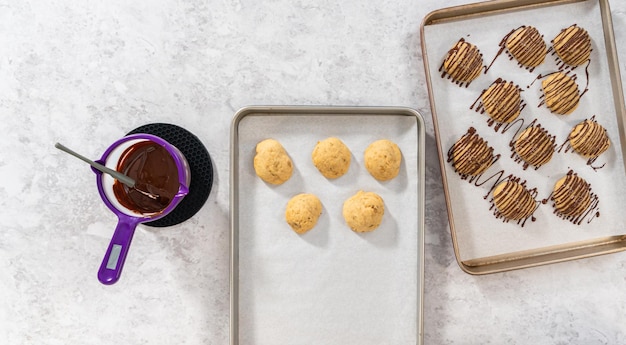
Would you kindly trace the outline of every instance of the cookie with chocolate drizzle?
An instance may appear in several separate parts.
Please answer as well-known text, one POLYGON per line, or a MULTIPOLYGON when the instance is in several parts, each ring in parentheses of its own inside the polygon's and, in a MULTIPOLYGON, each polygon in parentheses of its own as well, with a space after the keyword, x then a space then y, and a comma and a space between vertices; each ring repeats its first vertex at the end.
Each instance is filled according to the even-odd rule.
POLYGON ((543 37, 535 27, 529 26, 522 26, 510 33, 506 39, 505 44, 508 51, 521 65, 532 68, 537 66, 544 62, 547 51, 546 44, 543 37))
POLYGON ((574 151, 587 158, 596 158, 604 152, 610 147, 610 142, 605 128, 592 119, 586 119, 575 126, 570 133, 568 139, 570 144, 574 151))
POLYGON ((481 95, 482 106, 488 115, 494 120, 498 122, 510 123, 518 117, 522 108, 522 103, 520 93, 520 88, 512 82, 508 82, 499 78, 493 82, 489 88, 484 91, 481 95))
POLYGON ((493 153, 494 149, 488 145, 488 142, 478 135, 473 127, 470 127, 467 133, 462 136, 451 148, 448 153, 448 162, 451 162, 457 172, 462 175, 468 175, 475 176, 481 174, 493 164, 495 158, 493 153))
POLYGON ((589 60, 592 49, 591 46, 591 38, 586 30, 574 24, 562 30, 552 41, 554 50, 559 58, 566 64, 572 66, 578 66, 583 64, 589 60))
POLYGON ((542 87, 544 95, 544 101, 546 105, 553 113, 564 115, 571 114, 577 107, 581 96, 579 92, 578 86, 575 80, 564 73, 560 72, 556 72, 547 76, 545 80, 542 81, 542 87))
POLYGON ((532 125, 525 129, 516 140, 513 146, 515 151, 520 158, 526 162, 525 168, 529 165, 533 165, 536 169, 550 161, 556 148, 555 140, 555 136, 550 135, 546 130, 539 125, 532 125))
POLYGON ((554 206, 557 212, 562 215, 568 217, 577 217, 583 214, 589 207, 592 200, 591 189, 589 183, 581 177, 576 174, 570 172, 556 182, 552 195, 552 199, 554 202, 554 206))
POLYGON ((483 68, 483 60, 482 55, 476 46, 468 42, 461 38, 448 52, 440 69, 445 72, 442 76, 443 78, 446 74, 454 80, 458 84, 467 86, 480 75, 483 68))
POLYGON ((530 217, 536 209, 538 204, 535 200, 530 192, 519 182, 509 179, 498 184, 493 191, 493 201, 499 215, 508 220, 521 220, 530 217))

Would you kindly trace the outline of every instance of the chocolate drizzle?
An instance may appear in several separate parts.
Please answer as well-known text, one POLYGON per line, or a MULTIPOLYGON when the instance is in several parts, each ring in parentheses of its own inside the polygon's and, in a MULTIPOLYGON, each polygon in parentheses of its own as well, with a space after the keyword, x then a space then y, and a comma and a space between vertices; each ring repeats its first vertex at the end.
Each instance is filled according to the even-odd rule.
POLYGON ((470 107, 471 110, 476 106, 476 110, 482 114, 486 113, 495 121, 508 123, 516 119, 525 105, 520 96, 521 88, 512 82, 508 82, 501 78, 497 78, 488 89, 483 90, 479 97, 470 107), (482 100, 477 106, 478 100, 482 100))
POLYGON ((449 149, 447 162, 451 162, 456 172, 463 176, 470 175, 474 176, 479 175, 489 168, 500 156, 495 157, 493 153, 494 149, 477 133, 475 128, 470 127, 465 135, 464 135, 449 149))
POLYGON ((556 183, 553 191, 547 199, 542 200, 543 204, 547 203, 548 199, 553 201, 554 213, 561 218, 569 221, 579 226, 586 218, 587 223, 600 216, 599 203, 599 199, 597 195, 593 193, 590 184, 571 170, 556 183))
MULTIPOLYGON (((562 30, 551 42, 555 52, 563 64, 569 65, 573 68, 583 64, 590 59, 590 55, 592 50, 590 37, 586 30, 574 24, 562 30)), ((559 68, 563 67, 561 63, 559 68)))
MULTIPOLYGON (((505 222, 509 222, 511 220, 517 220, 517 223, 523 227, 529 218, 533 221, 537 220, 532 215, 540 204, 536 199, 538 192, 536 188, 529 190, 526 187, 526 181, 520 182, 521 178, 511 175, 505 176, 505 170, 500 170, 487 177, 482 175, 469 177, 467 176, 462 177, 463 179, 467 179, 469 183, 473 183, 477 187, 481 187, 491 181, 492 183, 488 191, 482 198, 486 201, 488 198, 495 190, 498 186, 507 181, 511 181, 521 185, 530 196, 533 204, 532 211, 528 212, 527 217, 520 219, 507 218, 505 215, 510 215, 509 212, 516 213, 512 210, 503 212, 503 211, 496 208, 494 197, 493 196, 490 200, 491 205, 489 209, 494 211, 494 215, 497 219, 501 219, 505 222)), ((528 201, 526 198, 526 203, 524 207, 530 208, 528 201)))
POLYGON ((492 188, 493 192, 492 205, 490 209, 494 209, 494 214, 498 219, 502 219, 503 222, 516 221, 523 227, 527 219, 536 220, 533 214, 540 204, 536 199, 538 192, 536 188, 528 190, 526 186, 526 181, 521 181, 521 178, 510 175, 502 181, 497 181, 492 188))
POLYGON ((582 93, 579 93, 578 86, 576 82, 577 76, 573 75, 572 77, 568 76, 568 73, 554 72, 544 76, 540 74, 536 79, 540 79, 547 77, 542 83, 543 95, 540 97, 541 101, 538 107, 540 107, 545 104, 553 113, 564 115, 572 113, 578 106, 580 98, 587 90, 582 93))
POLYGON ((510 34, 506 41, 506 45, 508 50, 517 60, 523 66, 529 67, 531 72, 537 66, 543 63, 547 52, 545 43, 542 36, 537 29, 531 26, 522 26, 510 34))
POLYGON ((535 125, 537 120, 535 118, 526 128, 515 141, 510 143, 513 152, 511 157, 517 163, 523 162, 523 170, 526 170, 530 165, 534 166, 536 170, 550 160, 556 148, 555 142, 556 138, 554 135, 550 135, 540 124, 535 125))
POLYGON ((526 68, 528 71, 533 72, 535 68, 543 62, 547 53, 546 45, 543 37, 535 27, 529 26, 521 26, 512 30, 506 35, 502 39, 499 44, 500 49, 485 71, 485 73, 489 70, 497 58, 506 50, 510 60, 516 59, 518 62, 518 66, 526 68))
MULTIPOLYGON (((515 59, 519 67, 532 72, 545 61, 546 56, 550 54, 555 57, 557 71, 547 74, 538 74, 536 79, 525 88, 530 89, 536 80, 541 80, 542 93, 538 107, 546 106, 553 114, 568 115, 576 110, 581 98, 589 91, 589 75, 591 43, 588 33, 575 24, 565 29, 551 41, 552 45, 548 48, 543 37, 536 28, 524 25, 510 31, 500 41, 498 51, 492 61, 485 67, 479 50, 461 38, 449 52, 439 70, 442 78, 452 79, 457 85, 468 87, 482 70, 487 73, 500 55, 505 52, 511 61, 515 59), (578 75, 572 72, 584 63, 586 82, 583 89, 578 83, 578 75), (472 55, 481 57, 472 59, 472 55)), ((462 179, 484 191, 490 189, 482 198, 491 203, 490 209, 496 218, 506 222, 515 221, 523 227, 528 219, 535 221, 535 213, 540 206, 552 201, 555 215, 576 225, 589 223, 600 216, 599 199, 588 183, 571 171, 563 178, 546 199, 540 200, 537 188, 529 189, 521 178, 497 168, 490 168, 501 158, 477 132, 476 128, 472 127, 448 150, 447 160, 462 179)), ((531 166, 536 170, 550 161, 555 153, 574 151, 587 158, 587 164, 596 171, 604 167, 606 163, 597 166, 596 160, 610 145, 605 129, 595 122, 595 116, 578 124, 580 128, 575 132, 573 128, 569 139, 557 147, 556 137, 534 119, 531 123, 519 116, 526 105, 521 96, 522 89, 512 82, 499 77, 488 87, 484 89, 469 108, 480 114, 487 114, 486 123, 497 133, 515 132, 510 141, 511 159, 525 170, 531 166), (580 140, 584 144, 573 146, 572 141, 580 140)))
POLYGON ((446 75, 448 79, 452 78, 457 85, 468 87, 471 82, 479 76, 484 67, 482 55, 476 46, 467 42, 462 37, 448 52, 442 64, 439 69, 439 72, 442 72, 441 77, 445 79, 446 75))
MULTIPOLYGON (((569 139, 566 139, 563 143, 556 148, 555 151, 559 153, 569 153, 570 151, 574 151, 569 141, 569 139)), ((597 160, 600 157, 593 157, 587 159, 586 165, 590 166, 594 171, 596 171, 605 167, 606 163, 605 161, 602 165, 594 165, 597 160)))
POLYGON ((559 148, 559 152, 564 149, 566 154, 571 149, 572 149, 587 159, 587 165, 591 166, 596 171, 604 167, 606 163, 599 166, 595 166, 593 165, 601 154, 605 152, 610 146, 610 142, 605 128, 596 122, 595 115, 588 119, 584 120, 575 126, 570 133, 567 140, 559 148))

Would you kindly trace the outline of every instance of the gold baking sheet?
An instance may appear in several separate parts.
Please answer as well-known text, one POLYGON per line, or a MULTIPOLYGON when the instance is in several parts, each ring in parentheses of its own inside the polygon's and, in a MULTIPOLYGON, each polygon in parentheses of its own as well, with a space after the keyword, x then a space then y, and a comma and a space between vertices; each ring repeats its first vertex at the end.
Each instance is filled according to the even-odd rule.
MULTIPOLYGON (((491 273, 626 250, 626 226, 621 204, 625 204, 626 186, 624 167, 624 102, 608 1, 602 0, 570 1, 509 1, 479 3, 438 10, 426 15, 421 28, 422 49, 452 237, 456 257, 462 269, 471 274, 491 273), (533 25, 542 33, 547 44, 562 29, 574 24, 584 27, 591 36, 593 49, 589 66, 588 89, 575 112, 567 116, 553 115, 541 103, 540 81, 536 77, 558 70, 556 56, 548 54, 544 63, 532 71, 521 68, 504 53, 496 59, 492 67, 467 87, 460 87, 444 77, 439 70, 445 54, 461 36, 479 47, 487 66, 498 53, 500 40, 510 31, 522 25, 533 25), (570 129, 577 123, 593 116, 607 129, 613 147, 590 166, 584 158, 563 149, 546 165, 535 171, 532 167, 525 170, 511 158, 512 152, 509 146, 517 128, 506 131, 489 125, 488 117, 470 108, 484 90, 498 77, 514 82, 522 88, 522 96, 525 106, 520 116, 527 125, 535 119, 552 134, 556 135, 557 146, 565 142, 570 129), (496 177, 489 182, 488 178, 501 171, 521 177, 530 188, 538 188, 537 200, 548 199, 554 183, 571 169, 591 183, 593 192, 599 197, 598 210, 578 225, 555 216, 551 202, 540 204, 532 219, 525 222, 504 222, 494 216, 489 192, 496 177), (477 181, 462 180, 447 160, 448 149, 470 127, 474 127, 502 157, 477 181)), ((582 90, 587 80, 585 65, 570 72, 578 75, 577 83, 582 90)))
POLYGON ((231 344, 383 344, 422 344, 424 207, 424 128, 421 115, 409 108, 383 107, 302 107, 275 106, 243 108, 234 116, 231 132, 231 344), (341 213, 343 201, 359 190, 375 191, 385 200, 385 214, 381 226, 372 233, 356 234, 346 226, 341 213), (282 143, 294 163, 294 172, 290 180, 279 186, 268 185, 256 176, 252 163, 257 142, 272 137, 282 143), (397 142, 404 156, 400 174, 392 180, 382 183, 372 178, 363 165, 363 152, 369 143, 383 137, 397 142), (335 180, 325 179, 311 163, 311 153, 317 141, 330 136, 339 137, 351 150, 352 162, 347 174, 335 180), (315 228, 301 236, 293 232, 284 220, 285 205, 292 196, 303 192, 317 194, 323 205, 323 212, 315 228))

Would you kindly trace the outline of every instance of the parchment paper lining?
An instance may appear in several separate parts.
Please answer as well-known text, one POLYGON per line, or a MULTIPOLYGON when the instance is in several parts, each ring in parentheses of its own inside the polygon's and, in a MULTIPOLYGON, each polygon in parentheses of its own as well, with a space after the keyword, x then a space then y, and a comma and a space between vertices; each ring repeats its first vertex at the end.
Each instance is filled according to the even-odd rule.
MULTIPOLYGON (((473 125, 502 158, 483 175, 488 177, 502 169, 508 174, 513 174, 527 181, 529 187, 536 187, 539 191, 538 199, 547 198, 557 180, 572 169, 588 181, 600 200, 600 217, 575 225, 554 215, 552 203, 541 205, 535 214, 536 221, 527 221, 523 228, 515 222, 504 223, 495 218, 489 204, 490 197, 483 199, 493 184, 487 183, 480 188, 460 179, 450 164, 445 166, 461 261, 466 260, 619 234, 623 234, 624 225, 623 206, 626 201, 626 182, 615 109, 605 51, 604 37, 599 5, 596 0, 524 10, 426 26, 424 31, 437 115, 442 148, 446 151, 473 125), (438 70, 447 52, 461 36, 481 49, 487 66, 497 54, 499 41, 511 30, 524 25, 534 25, 543 35, 547 45, 564 28, 576 23, 588 31, 592 39, 591 63, 589 67, 589 91, 583 96, 577 109, 569 116, 554 115, 544 106, 540 106, 541 80, 533 82, 539 74, 547 74, 557 70, 556 55, 547 55, 544 63, 531 72, 521 68, 504 53, 495 62, 491 69, 465 88, 458 86, 441 76, 438 70), (595 171, 586 164, 587 160, 574 153, 556 153, 549 163, 537 170, 530 168, 526 170, 512 160, 509 144, 515 133, 515 128, 502 135, 487 125, 488 116, 474 111, 469 108, 485 89, 498 77, 516 83, 523 89, 522 98, 527 104, 520 116, 525 119, 525 126, 535 119, 554 136, 558 145, 565 141, 572 127, 579 122, 594 115, 597 121, 607 129, 612 145, 597 161, 594 166, 605 164, 604 168, 595 171)), ((583 65, 572 72, 578 75, 577 83, 581 92, 587 82, 583 65)))
POLYGON ((241 344, 382 344, 416 344, 418 336, 418 243, 417 190, 424 187, 417 185, 417 124, 414 117, 389 115, 371 116, 321 115, 302 116, 294 115, 248 115, 239 125, 239 285, 239 318, 240 340, 241 344), (341 213, 343 201, 359 190, 373 191, 381 195, 385 203, 385 213, 382 224, 372 233, 356 234, 346 226, 341 213), (268 185, 256 176, 252 165, 256 144, 267 137, 279 140, 292 158, 295 168, 290 180, 279 186, 268 185), (368 144, 383 137, 392 140, 400 146, 403 156, 400 175, 391 181, 380 183, 368 174, 363 162, 363 153, 368 144), (352 164, 347 174, 335 180, 325 179, 313 165, 310 156, 316 142, 330 136, 339 137, 352 151, 352 164), (304 235, 295 234, 284 220, 285 205, 292 196, 303 192, 317 194, 323 205, 323 213, 316 227, 304 235))

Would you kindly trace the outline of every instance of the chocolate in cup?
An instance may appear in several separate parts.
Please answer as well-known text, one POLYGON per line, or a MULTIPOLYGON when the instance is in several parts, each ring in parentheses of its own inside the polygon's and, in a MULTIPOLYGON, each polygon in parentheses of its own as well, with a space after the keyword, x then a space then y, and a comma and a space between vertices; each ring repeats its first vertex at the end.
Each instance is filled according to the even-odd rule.
POLYGON ((122 138, 109 147, 98 162, 110 168, 124 173, 136 181, 135 187, 128 187, 108 175, 95 170, 97 177, 97 184, 100 195, 103 201, 107 206, 118 218, 118 223, 98 273, 98 278, 102 283, 107 285, 115 283, 120 277, 123 266, 136 226, 141 223, 158 219, 165 216, 174 209, 188 192, 191 178, 188 162, 179 150, 161 138, 148 134, 134 134, 122 138))
POLYGON ((175 161, 166 149, 153 141, 141 141, 130 146, 121 154, 116 170, 128 176, 136 181, 135 187, 130 187, 119 181, 115 181, 113 188, 116 199, 125 207, 138 213, 149 214, 161 212, 173 199, 179 189, 178 170, 175 161))

